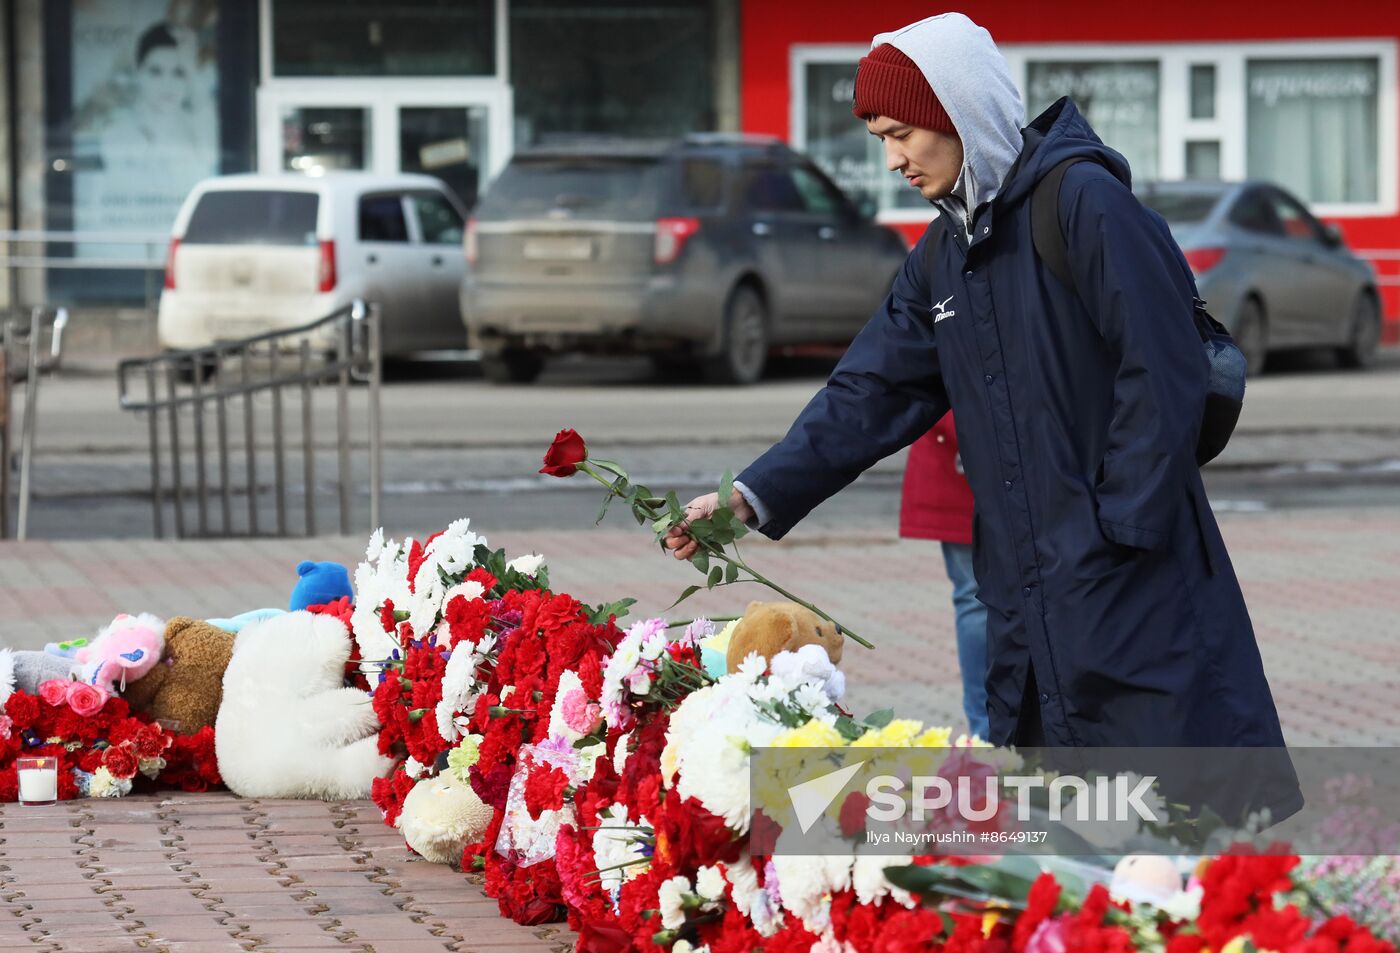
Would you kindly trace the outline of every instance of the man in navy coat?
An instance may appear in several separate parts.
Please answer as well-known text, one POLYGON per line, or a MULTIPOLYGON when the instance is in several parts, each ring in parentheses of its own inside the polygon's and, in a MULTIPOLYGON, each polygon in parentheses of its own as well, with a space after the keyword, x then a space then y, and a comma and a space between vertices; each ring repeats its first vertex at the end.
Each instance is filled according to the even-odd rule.
MULTIPOLYGON (((1133 197, 1127 161, 1101 142, 1072 102, 1063 98, 1023 130, 1024 110, 1006 63, 987 32, 960 14, 946 14, 877 37, 857 71, 854 112, 883 143, 888 166, 936 206, 939 214, 913 249, 886 299, 786 436, 739 475, 731 507, 775 540, 876 462, 911 443, 953 407, 964 466, 975 496, 974 549, 980 599, 988 606, 988 706, 992 743, 1064 747, 1283 746, 1282 732, 1238 582, 1207 499, 1194 457, 1209 369, 1192 317, 1195 280, 1163 221, 1133 197), (1090 158, 1067 169, 1058 200, 1075 286, 1064 286, 1037 257, 1031 235, 1029 195, 1046 171, 1075 155, 1090 158)), ((1293 786, 1281 791, 1270 806, 1276 818, 1295 811, 1302 800, 1293 786)), ((678 559, 693 555, 695 544, 678 528, 666 542, 678 559)), ((690 504, 693 518, 717 506, 713 493, 690 504)))

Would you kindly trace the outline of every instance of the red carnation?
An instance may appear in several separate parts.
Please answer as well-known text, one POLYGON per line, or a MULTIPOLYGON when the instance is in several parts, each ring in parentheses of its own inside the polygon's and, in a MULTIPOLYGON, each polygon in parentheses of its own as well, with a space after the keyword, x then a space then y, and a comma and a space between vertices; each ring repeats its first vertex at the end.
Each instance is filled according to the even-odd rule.
POLYGON ((394 615, 395 610, 392 600, 386 600, 380 610, 380 619, 381 625, 386 633, 394 633, 396 626, 394 615))
POLYGON ((21 691, 15 691, 4 704, 5 713, 9 716, 16 727, 26 728, 31 726, 40 715, 40 707, 37 699, 21 691))
POLYGON ((548 475, 558 477, 570 477, 576 473, 579 465, 587 459, 586 445, 582 437, 573 429, 560 430, 544 456, 544 465, 539 472, 548 475))
POLYGON ((528 775, 524 788, 525 804, 532 819, 538 819, 544 810, 558 810, 563 807, 565 790, 569 782, 567 775, 557 767, 549 767, 546 771, 536 766, 528 775))
POLYGON ((113 777, 119 779, 132 779, 138 771, 138 760, 132 748, 126 744, 118 747, 109 748, 104 758, 104 764, 113 777))
POLYGON ((865 827, 867 809, 871 802, 870 798, 861 791, 851 791, 843 802, 839 815, 839 823, 843 838, 855 838, 862 833, 865 827))

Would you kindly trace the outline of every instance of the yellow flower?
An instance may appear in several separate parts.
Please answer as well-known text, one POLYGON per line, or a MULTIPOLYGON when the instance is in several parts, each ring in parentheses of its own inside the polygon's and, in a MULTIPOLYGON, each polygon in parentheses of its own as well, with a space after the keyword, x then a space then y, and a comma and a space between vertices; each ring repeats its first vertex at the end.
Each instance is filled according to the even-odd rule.
POLYGON ((733 620, 717 633, 701 641, 700 646, 716 652, 722 655, 726 655, 731 637, 738 624, 739 620, 733 620))
POLYGON ((944 727, 931 727, 915 738, 912 744, 916 747, 928 747, 933 748, 950 746, 951 740, 951 729, 944 727))
POLYGON ((895 719, 883 728, 870 730, 858 739, 851 743, 851 747, 909 747, 923 727, 920 721, 908 719, 895 719))
POLYGON ((819 719, 813 718, 800 728, 790 729, 773 740, 770 746, 782 748, 821 748, 844 747, 846 742, 836 729, 819 719))
POLYGON ((1263 949, 1255 946, 1251 940, 1242 935, 1231 940, 1221 949, 1221 953, 1275 953, 1275 951, 1263 949))

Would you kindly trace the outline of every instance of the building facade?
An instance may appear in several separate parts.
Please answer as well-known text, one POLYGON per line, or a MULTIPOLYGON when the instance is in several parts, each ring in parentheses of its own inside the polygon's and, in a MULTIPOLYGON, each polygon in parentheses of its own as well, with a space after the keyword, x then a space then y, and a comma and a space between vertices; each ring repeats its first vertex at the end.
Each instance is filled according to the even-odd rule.
MULTIPOLYGON (((957 7, 990 31, 1011 65, 1031 119, 1064 94, 1074 98, 1104 141, 1126 155, 1137 179, 1273 179, 1304 199, 1321 218, 1339 225, 1349 245, 1372 261, 1381 279, 1388 338, 1400 339, 1400 97, 1397 93, 1397 45, 1400 41, 1400 5, 1344 2, 1323 12, 1313 4, 1252 0, 1231 4, 1187 0, 1168 6, 1137 7, 1101 0, 1052 5, 1022 0, 970 1, 957 7)), ((881 218, 916 239, 932 216, 928 204, 883 167, 879 145, 851 115, 854 70, 873 37, 940 11, 910 0, 887 0, 877 5, 848 4, 837 0, 804 0, 800 17, 785 0, 745 0, 741 9, 743 119, 745 130, 782 136, 807 153, 848 191, 877 198, 881 218)))
POLYGON ((160 286, 159 272, 139 264, 159 262, 179 205, 195 181, 213 174, 346 169, 435 174, 455 190, 467 206, 516 149, 556 134, 586 131, 658 136, 698 129, 738 129, 738 0, 395 0, 0 0, 8 80, 0 211, 9 213, 0 230, 74 235, 72 244, 23 244, 14 257, 72 257, 72 267, 14 268, 7 293, 21 303, 148 302, 160 286))

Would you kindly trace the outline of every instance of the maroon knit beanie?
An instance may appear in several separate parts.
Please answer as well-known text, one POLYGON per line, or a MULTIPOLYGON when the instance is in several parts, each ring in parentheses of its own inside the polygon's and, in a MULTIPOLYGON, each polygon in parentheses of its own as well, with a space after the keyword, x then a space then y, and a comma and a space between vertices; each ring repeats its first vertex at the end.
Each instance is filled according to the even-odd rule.
POLYGON ((917 127, 956 134, 956 129, 916 63, 902 52, 890 44, 881 44, 860 60, 855 79, 854 115, 863 119, 879 115, 917 127))

